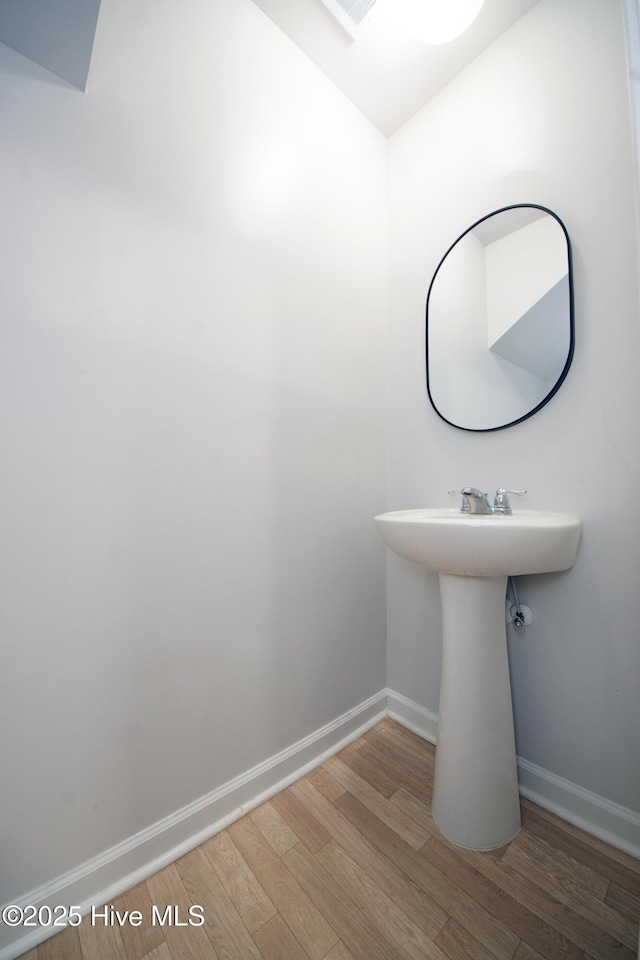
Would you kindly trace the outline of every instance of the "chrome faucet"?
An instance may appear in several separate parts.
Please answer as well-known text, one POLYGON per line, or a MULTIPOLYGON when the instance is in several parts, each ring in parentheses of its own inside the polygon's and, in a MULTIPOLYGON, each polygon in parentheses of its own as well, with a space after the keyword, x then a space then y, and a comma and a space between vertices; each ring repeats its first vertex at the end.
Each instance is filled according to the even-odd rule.
POLYGON ((493 511, 488 499, 488 495, 477 488, 471 487, 464 487, 461 492, 464 500, 465 497, 469 504, 469 512, 472 514, 487 515, 492 514, 493 511))
POLYGON ((480 515, 511 515, 512 511, 508 496, 510 494, 521 496, 525 495, 527 490, 513 490, 501 487, 497 490, 492 508, 488 498, 488 494, 474 487, 465 487, 459 490, 449 491, 449 495, 462 495, 461 513, 480 515))

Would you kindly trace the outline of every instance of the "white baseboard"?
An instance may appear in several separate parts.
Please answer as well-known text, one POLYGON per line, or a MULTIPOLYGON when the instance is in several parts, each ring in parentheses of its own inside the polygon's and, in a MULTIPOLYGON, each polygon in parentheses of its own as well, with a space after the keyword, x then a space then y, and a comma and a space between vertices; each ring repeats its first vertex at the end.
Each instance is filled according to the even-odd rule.
MULTIPOLYGON (((95 906, 107 903, 180 857, 316 767, 388 715, 429 742, 435 743, 437 736, 437 715, 395 691, 386 688, 328 724, 200 799, 50 883, 15 901, 19 907, 65 904, 78 906, 84 916, 95 906)), ((518 757, 518 771, 521 794, 589 833, 635 856, 640 857, 640 815, 586 790, 518 757)), ((13 960, 57 931, 49 928, 35 928, 26 934, 21 929, 2 926, 0 933, 0 960, 13 960)))
POLYGON ((388 689, 387 693, 388 715, 395 720, 424 739, 435 744, 437 739, 438 716, 426 708, 419 705, 396 692, 388 689))
MULTIPOLYGON (((207 795, 89 861, 15 901, 17 906, 76 905, 84 917, 92 907, 107 903, 177 859, 313 769, 372 727, 387 715, 387 690, 382 690, 335 720, 207 795)), ((12 960, 60 930, 39 926, 25 933, 24 928, 0 927, 0 960, 12 960)))
MULTIPOLYGON (((517 761, 520 794, 590 834, 640 859, 640 814, 589 791, 518 756, 517 761)), ((437 716, 423 707, 388 689, 388 711, 390 716, 423 738, 433 743, 437 741, 437 716)))
POLYGON ((521 795, 611 845, 623 850, 636 858, 640 858, 640 814, 589 791, 522 758, 518 758, 518 769, 519 791, 521 795))

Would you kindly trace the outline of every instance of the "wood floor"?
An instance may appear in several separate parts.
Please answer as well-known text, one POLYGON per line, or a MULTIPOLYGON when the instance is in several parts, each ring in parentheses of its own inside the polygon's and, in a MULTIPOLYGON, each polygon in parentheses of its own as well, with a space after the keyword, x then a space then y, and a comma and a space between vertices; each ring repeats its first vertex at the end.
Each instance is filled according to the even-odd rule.
POLYGON ((430 799, 435 749, 394 722, 387 719, 321 767, 131 891, 113 901, 114 910, 141 912, 140 926, 91 924, 88 917, 23 956, 29 960, 224 960, 508 960, 579 960, 636 960, 640 898, 640 863, 529 803, 522 802, 523 829, 511 843, 492 853, 467 852, 444 840, 430 818, 430 799), (167 905, 176 905, 180 922, 188 924, 189 906, 197 905, 191 920, 206 919, 203 925, 152 925, 153 905, 161 916, 167 905))

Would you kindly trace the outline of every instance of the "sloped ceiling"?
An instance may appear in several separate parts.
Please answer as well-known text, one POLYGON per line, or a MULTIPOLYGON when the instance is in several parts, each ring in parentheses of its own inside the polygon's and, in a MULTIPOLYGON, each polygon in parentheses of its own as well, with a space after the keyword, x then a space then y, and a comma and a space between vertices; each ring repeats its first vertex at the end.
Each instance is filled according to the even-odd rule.
MULTIPOLYGON (((506 30, 531 9, 540 0, 486 0, 477 19, 463 36, 443 46, 428 46, 390 28, 383 18, 375 16, 359 30, 356 40, 349 36, 320 0, 252 0, 343 92, 385 136, 389 136, 506 30)), ((101 0, 0 0, 0 41, 81 90, 86 90, 90 63, 101 0)), ((395 0, 376 0, 375 8, 392 5, 395 0)))
POLYGON ((89 69, 100 4, 100 0, 0 0, 0 41, 81 90, 86 90, 89 69))
MULTIPOLYGON (((379 6, 380 16, 372 15, 370 22, 360 28, 355 39, 351 38, 320 0, 253 0, 283 31, 345 94, 386 137, 396 130, 506 30, 537 4, 538 0, 486 0, 478 17, 466 33, 450 43, 440 46, 429 46, 390 28, 389 21, 382 16, 384 4, 391 6, 395 0, 377 0, 373 14, 379 6)), ((441 0, 445 5, 453 0, 441 0)))

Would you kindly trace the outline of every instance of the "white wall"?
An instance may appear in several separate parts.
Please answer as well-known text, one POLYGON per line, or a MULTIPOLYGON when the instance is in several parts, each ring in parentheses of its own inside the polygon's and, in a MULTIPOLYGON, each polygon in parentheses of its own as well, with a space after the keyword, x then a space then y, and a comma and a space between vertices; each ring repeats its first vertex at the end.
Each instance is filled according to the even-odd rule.
MULTIPOLYGON (((637 588, 640 565, 640 515, 634 497, 640 469, 640 332, 636 278, 635 183, 621 5, 610 0, 543 0, 391 139, 390 276, 389 509, 448 504, 447 490, 470 484, 492 491, 499 485, 529 489, 526 507, 576 511, 584 521, 576 568, 564 574, 521 578, 519 597, 535 609, 537 620, 522 636, 510 636, 510 652, 518 753, 529 762, 618 804, 640 812, 640 653, 637 588), (429 282, 443 252, 466 227, 491 210, 517 202, 543 204, 562 217, 572 241, 575 267, 576 347, 574 363, 558 395, 533 418, 513 428, 489 434, 465 433, 442 423, 427 403, 424 381, 424 305, 429 282)), ((392 689, 430 711, 437 712, 440 662, 440 613, 436 577, 390 554, 388 561, 388 683, 392 689)))
POLYGON ((3 558, 0 709, 3 829, 0 902, 12 901, 207 794, 348 711, 385 686, 384 553, 371 520, 384 506, 384 349, 386 325, 386 142, 250 0, 103 0, 88 93, 83 97, 6 47, 0 47, 0 239, 3 558))

